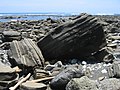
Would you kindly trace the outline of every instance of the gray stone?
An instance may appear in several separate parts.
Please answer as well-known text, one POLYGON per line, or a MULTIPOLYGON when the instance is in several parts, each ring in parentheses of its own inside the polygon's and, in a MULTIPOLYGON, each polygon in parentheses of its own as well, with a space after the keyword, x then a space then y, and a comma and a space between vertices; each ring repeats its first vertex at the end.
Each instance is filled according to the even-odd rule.
POLYGON ((120 90, 120 80, 115 78, 111 78, 109 79, 105 79, 102 81, 100 81, 99 89, 102 90, 120 90))
POLYGON ((20 90, 46 90, 47 88, 47 86, 45 84, 41 83, 37 83, 26 81, 28 82, 22 83, 21 87, 20 85, 20 90))
POLYGON ((97 85, 95 81, 94 80, 90 80, 88 77, 84 76, 80 78, 75 78, 71 80, 70 81, 67 85, 66 88, 66 90, 99 90, 97 87, 97 85))
POLYGON ((21 33, 20 32, 9 30, 11 31, 3 31, 3 36, 4 36, 2 40, 6 42, 12 41, 15 40, 21 40, 21 33))
POLYGON ((29 67, 40 66, 44 66, 44 59, 42 55, 41 51, 37 46, 35 42, 30 39, 23 39, 25 40, 18 41, 14 41, 10 43, 10 50, 8 54, 10 58, 10 62, 12 65, 16 65, 18 66, 23 65, 29 67))

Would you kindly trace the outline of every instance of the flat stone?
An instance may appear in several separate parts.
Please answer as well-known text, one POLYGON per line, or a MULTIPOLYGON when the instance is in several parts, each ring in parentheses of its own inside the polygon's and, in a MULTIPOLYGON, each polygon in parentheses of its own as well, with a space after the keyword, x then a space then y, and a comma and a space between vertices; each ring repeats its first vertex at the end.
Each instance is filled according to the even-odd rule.
POLYGON ((28 81, 24 83, 22 83, 21 87, 20 85, 20 90, 46 90, 47 88, 47 86, 45 84, 41 83, 36 83, 28 81))
POLYGON ((119 40, 120 38, 120 36, 111 36, 110 38, 115 40, 119 40))
POLYGON ((11 80, 16 77, 15 70, 10 67, 11 66, 0 65, 0 81, 4 81, 11 80))
POLYGON ((17 36, 21 35, 21 33, 16 31, 3 31, 3 35, 6 36, 17 36))

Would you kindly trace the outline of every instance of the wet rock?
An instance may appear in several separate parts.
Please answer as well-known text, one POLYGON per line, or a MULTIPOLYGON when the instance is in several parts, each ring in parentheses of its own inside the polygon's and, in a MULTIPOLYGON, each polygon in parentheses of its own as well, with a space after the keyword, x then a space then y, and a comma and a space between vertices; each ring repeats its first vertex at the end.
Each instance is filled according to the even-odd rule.
POLYGON ((52 81, 51 80, 50 87, 54 90, 64 90, 68 82, 73 78, 75 78, 83 76, 83 74, 81 70, 74 67, 70 67, 68 68, 67 68, 61 72, 56 76, 55 77, 52 81))
MULTIPOLYGON (((67 85, 66 88, 66 90, 99 90, 97 87, 97 85, 95 81, 94 80, 90 80, 88 77, 84 76, 80 78, 75 78, 71 80, 70 81, 67 85)), ((105 89, 104 88, 104 90, 105 90, 105 89)))
POLYGON ((86 14, 83 14, 79 16, 80 17, 76 19, 65 23, 56 28, 50 33, 42 39, 37 43, 42 52, 44 57, 48 60, 57 59, 66 59, 77 58, 83 58, 89 56, 91 56, 92 53, 97 52, 100 48, 104 47, 106 43, 104 35, 104 32, 102 27, 100 23, 99 24, 97 18, 94 17, 90 15, 86 14))
POLYGON ((111 78, 109 79, 105 79, 102 81, 100 81, 100 83, 99 90, 119 90, 120 88, 120 80, 115 78, 111 78))
POLYGON ((28 82, 22 83, 21 87, 20 85, 20 90, 46 90, 47 88, 47 86, 45 84, 41 83, 37 83, 26 81, 28 82))

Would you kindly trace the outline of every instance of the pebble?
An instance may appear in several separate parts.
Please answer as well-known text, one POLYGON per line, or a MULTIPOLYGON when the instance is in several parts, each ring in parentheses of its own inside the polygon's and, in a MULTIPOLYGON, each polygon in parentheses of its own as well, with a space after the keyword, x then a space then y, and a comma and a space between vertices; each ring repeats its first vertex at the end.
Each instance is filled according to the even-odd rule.
POLYGON ((107 71, 108 70, 104 69, 100 72, 105 73, 107 73, 107 71))
POLYGON ((83 62, 82 60, 82 64, 85 65, 88 63, 84 61, 83 62))

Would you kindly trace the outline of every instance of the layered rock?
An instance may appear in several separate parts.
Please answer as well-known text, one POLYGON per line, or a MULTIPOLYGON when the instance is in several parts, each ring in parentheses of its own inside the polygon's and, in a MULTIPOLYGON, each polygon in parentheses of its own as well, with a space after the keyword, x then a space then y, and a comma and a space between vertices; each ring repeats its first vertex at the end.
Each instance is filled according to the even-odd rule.
POLYGON ((105 46, 106 43, 103 29, 101 25, 96 18, 90 15, 86 14, 82 14, 73 20, 65 23, 56 28, 50 33, 45 37, 42 40, 38 41, 38 45, 42 52, 44 57, 48 60, 53 59, 60 59, 80 58, 84 58, 84 57, 92 55, 92 53, 96 52, 104 46, 105 46))
POLYGON ((19 41, 15 41, 11 42, 10 46, 10 50, 9 55, 11 64, 14 65, 19 65, 17 66, 21 65, 28 66, 33 66, 31 67, 36 66, 43 66, 44 64, 44 59, 40 50, 35 43, 35 42, 30 39, 26 39, 19 41))
POLYGON ((7 42, 5 41, 10 42, 14 40, 20 40, 21 38, 21 33, 16 31, 11 30, 9 31, 3 31, 3 39, 2 37, 3 41, 7 42))

